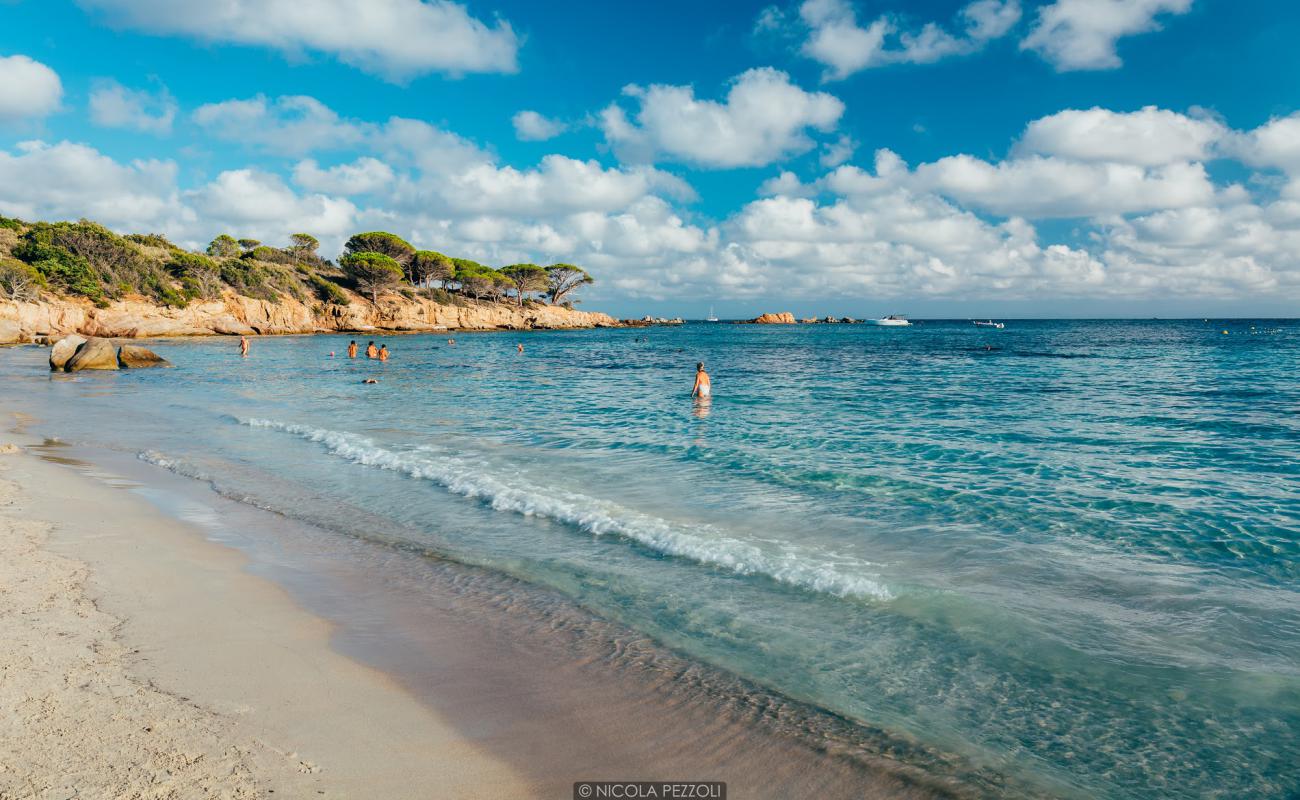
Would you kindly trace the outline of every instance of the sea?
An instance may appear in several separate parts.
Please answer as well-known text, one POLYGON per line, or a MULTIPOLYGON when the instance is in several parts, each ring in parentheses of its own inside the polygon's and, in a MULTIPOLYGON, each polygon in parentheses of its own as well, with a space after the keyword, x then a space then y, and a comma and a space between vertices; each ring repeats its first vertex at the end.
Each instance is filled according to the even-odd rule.
POLYGON ((604 330, 254 338, 247 359, 228 337, 146 342, 176 368, 50 375, 45 348, 23 346, 0 354, 1 398, 50 440, 111 451, 248 504, 406 559, 438 559, 506 577, 639 633, 669 651, 877 736, 881 732, 934 754, 923 770, 958 762, 1034 794, 1112 798, 1296 798, 1300 789, 1300 320, 1009 320, 1001 331, 962 320, 921 320, 911 327, 709 324, 604 330), (388 344, 387 363, 345 357, 351 339, 388 344), (711 401, 689 397, 698 361, 713 377, 711 401))

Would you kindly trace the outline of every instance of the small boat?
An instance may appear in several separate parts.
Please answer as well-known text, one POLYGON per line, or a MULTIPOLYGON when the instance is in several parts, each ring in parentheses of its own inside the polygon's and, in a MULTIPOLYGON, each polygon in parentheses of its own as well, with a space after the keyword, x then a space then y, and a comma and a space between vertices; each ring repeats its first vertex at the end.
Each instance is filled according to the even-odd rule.
POLYGON ((885 326, 909 326, 913 324, 903 315, 897 314, 892 314, 879 319, 871 319, 863 321, 868 325, 885 326))
POLYGON ((973 324, 977 327, 989 327, 1001 330, 1005 328, 1005 324, 1001 322, 995 322, 991 320, 983 321, 976 320, 973 324))
POLYGON ((719 322, 719 320, 716 316, 714 312, 713 306, 710 306, 709 314, 705 321, 710 322, 719 322))

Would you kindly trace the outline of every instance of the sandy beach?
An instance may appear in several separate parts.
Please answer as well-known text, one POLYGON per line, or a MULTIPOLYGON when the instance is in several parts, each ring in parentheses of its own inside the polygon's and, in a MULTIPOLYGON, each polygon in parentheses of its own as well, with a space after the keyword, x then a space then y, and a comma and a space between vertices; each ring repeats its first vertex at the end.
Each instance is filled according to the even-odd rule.
POLYGON ((138 497, 21 451, 0 455, 0 799, 32 798, 475 797, 532 797, 528 787, 510 768, 482 752, 384 676, 329 649, 330 626, 302 610, 279 588, 242 570, 244 558, 163 516, 138 497))

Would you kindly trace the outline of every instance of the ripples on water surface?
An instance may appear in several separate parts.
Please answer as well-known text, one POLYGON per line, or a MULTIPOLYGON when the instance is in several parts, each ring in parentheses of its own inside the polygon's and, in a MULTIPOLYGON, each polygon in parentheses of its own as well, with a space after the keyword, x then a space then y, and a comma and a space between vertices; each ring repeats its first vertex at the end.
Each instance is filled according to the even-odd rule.
POLYGON ((1289 797, 1300 784, 1300 326, 1293 322, 1092 322, 1011 322, 1003 332, 938 321, 906 329, 692 325, 674 329, 473 335, 391 338, 387 365, 327 357, 345 351, 347 337, 258 339, 247 362, 226 339, 158 343, 179 371, 48 377, 39 373, 43 350, 16 350, 2 361, 9 395, 65 438, 139 451, 146 460, 213 483, 225 493, 349 534, 418 545, 557 590, 676 649, 852 719, 894 730, 1056 793, 1115 797, 1289 797), (687 400, 696 360, 708 361, 717 396, 708 407, 687 400))

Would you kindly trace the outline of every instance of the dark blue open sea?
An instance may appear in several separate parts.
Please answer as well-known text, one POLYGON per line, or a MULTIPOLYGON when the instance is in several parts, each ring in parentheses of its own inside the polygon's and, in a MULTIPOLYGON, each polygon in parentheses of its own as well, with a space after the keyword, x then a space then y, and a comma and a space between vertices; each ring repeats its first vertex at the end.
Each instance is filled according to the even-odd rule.
POLYGON ((41 419, 36 429, 75 442, 112 448, 216 486, 222 493, 352 536, 405 543, 554 590, 681 653, 866 726, 893 732, 1055 795, 1116 798, 1288 798, 1300 791, 1300 322, 1275 320, 1111 321, 1012 321, 1001 331, 941 320, 905 328, 689 324, 679 328, 504 334, 390 337, 388 364, 342 359, 349 336, 257 338, 246 361, 229 339, 156 342, 177 370, 49 376, 43 348, 20 348, 0 357, 6 400, 41 419), (688 399, 696 360, 708 363, 716 392, 708 406, 688 399))

